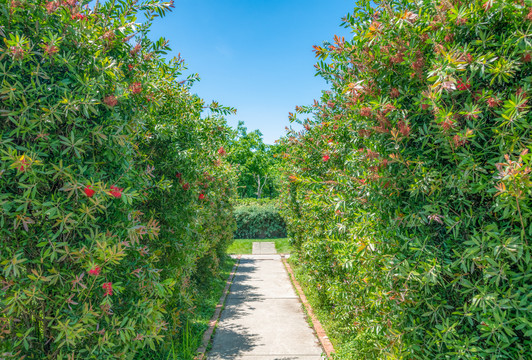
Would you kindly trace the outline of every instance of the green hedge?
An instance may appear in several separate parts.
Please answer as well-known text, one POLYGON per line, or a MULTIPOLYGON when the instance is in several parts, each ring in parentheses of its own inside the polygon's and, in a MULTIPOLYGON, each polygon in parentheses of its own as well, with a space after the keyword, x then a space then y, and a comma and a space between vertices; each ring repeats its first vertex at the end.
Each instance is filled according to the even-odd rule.
POLYGON ((257 239, 280 238, 286 237, 286 228, 285 223, 279 212, 279 207, 277 201, 264 199, 243 199, 237 201, 234 211, 237 227, 235 234, 235 239, 257 239))
POLYGON ((191 81, 181 82, 182 60, 165 61, 162 57, 169 49, 164 40, 153 42, 148 39, 150 20, 168 11, 174 4, 170 2, 120 0, 94 3, 88 8, 89 1, 48 2, 37 0, 10 1, 0 0, 0 265, 0 352, 5 359, 131 359, 147 348, 166 350, 164 340, 182 335, 184 319, 194 307, 199 288, 205 280, 218 272, 220 260, 233 237, 234 221, 231 202, 236 176, 218 150, 231 133, 221 116, 202 118, 204 102, 190 92, 191 81), (143 24, 137 24, 137 18, 149 19, 143 24))
POLYGON ((298 113, 312 113, 312 120, 302 122, 305 130, 291 133, 283 140, 286 178, 282 196, 283 212, 301 264, 318 294, 324 311, 332 314, 335 324, 329 335, 338 341, 338 359, 529 359, 532 346, 532 207, 531 154, 532 44, 530 37, 532 14, 531 1, 457 1, 360 0, 344 21, 352 30, 352 36, 315 47, 319 74, 332 85, 313 106, 298 108, 298 113))

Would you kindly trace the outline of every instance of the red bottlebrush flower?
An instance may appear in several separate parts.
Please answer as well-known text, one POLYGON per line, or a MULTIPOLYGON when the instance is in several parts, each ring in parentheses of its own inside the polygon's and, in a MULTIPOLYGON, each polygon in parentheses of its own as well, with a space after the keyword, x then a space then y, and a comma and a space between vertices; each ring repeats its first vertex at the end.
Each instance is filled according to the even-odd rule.
POLYGON ((82 14, 75 14, 71 16, 72 20, 82 20, 86 19, 86 16, 82 14))
POLYGON ((421 108, 424 110, 427 110, 429 108, 429 104, 421 104, 421 108))
POLYGON ((113 295, 113 291, 112 284, 111 282, 107 282, 102 284, 102 287, 105 291, 104 296, 109 296, 113 295))
POLYGON ((222 156, 225 156, 227 154, 224 148, 222 147, 221 146, 218 150, 218 154, 222 156))
POLYGON ((188 183, 184 183, 182 187, 183 187, 183 190, 188 191, 190 189, 190 185, 188 183))
POLYGON ((492 108, 497 107, 501 105, 502 101, 493 97, 491 97, 487 99, 487 103, 490 108, 492 108))
POLYGON ((531 62, 532 60, 532 55, 529 53, 526 54, 522 56, 522 60, 524 63, 531 62))
POLYGON ((203 194, 199 194, 199 200, 204 200, 205 199, 205 195, 203 194))
POLYGON ((133 65, 129 64, 128 67, 129 71, 132 71, 134 67, 133 65))
POLYGON ((462 91, 467 90, 471 88, 471 86, 469 82, 464 83, 460 80, 457 80, 457 89, 462 91))
POLYGON ((372 112, 371 108, 367 107, 363 107, 365 108, 360 109, 360 115, 366 117, 367 117, 371 116, 372 112))
POLYGON ((95 194, 95 190, 93 190, 91 185, 87 185, 83 190, 86 196, 90 198, 91 197, 95 194))
POLYGON ((96 276, 100 275, 101 269, 99 266, 95 266, 93 269, 89 270, 89 275, 96 276))
POLYGON ((134 94, 138 94, 142 92, 142 86, 139 82, 135 82, 129 86, 129 90, 134 94))
POLYGON ((175 178, 178 178, 181 182, 182 178, 182 174, 179 172, 177 172, 175 176, 177 177, 175 178))
POLYGON ((112 107, 116 106, 118 102, 117 101, 116 97, 113 95, 108 95, 110 96, 106 96, 103 101, 107 106, 112 107))
POLYGON ((330 156, 326 154, 327 155, 323 155, 322 159, 325 163, 326 162, 330 159, 330 156))
POLYGON ((122 194, 123 188, 119 188, 113 185, 110 188, 110 192, 111 196, 115 197, 116 198, 121 198, 122 194))

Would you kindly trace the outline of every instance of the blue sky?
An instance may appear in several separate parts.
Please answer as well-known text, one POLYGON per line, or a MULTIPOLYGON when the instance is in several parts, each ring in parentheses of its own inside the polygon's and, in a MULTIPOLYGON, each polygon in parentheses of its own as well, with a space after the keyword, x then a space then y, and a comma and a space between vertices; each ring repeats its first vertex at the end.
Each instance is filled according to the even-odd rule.
POLYGON ((176 0, 174 11, 162 19, 156 19, 151 32, 152 39, 163 37, 169 40, 173 51, 169 56, 174 57, 180 52, 188 67, 186 75, 197 72, 202 80, 194 85, 193 91, 208 102, 215 100, 224 105, 238 108, 238 114, 227 118, 229 125, 236 126, 239 120, 243 120, 249 130, 259 129, 263 134, 265 143, 272 143, 285 133, 285 126, 289 126, 288 112, 293 111, 296 105, 308 105, 320 96, 320 92, 328 87, 324 80, 314 76, 316 60, 312 51, 312 45, 321 45, 323 41, 332 39, 335 34, 348 37, 349 31, 340 26, 341 18, 353 9, 354 0, 226 0, 176 0))

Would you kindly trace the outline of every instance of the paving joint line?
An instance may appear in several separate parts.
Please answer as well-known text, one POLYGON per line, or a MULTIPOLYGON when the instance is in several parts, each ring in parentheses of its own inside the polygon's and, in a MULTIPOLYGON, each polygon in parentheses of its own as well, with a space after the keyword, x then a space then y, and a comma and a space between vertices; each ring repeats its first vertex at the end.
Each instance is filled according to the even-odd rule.
POLYGON ((282 261, 292 280, 292 282, 307 312, 317 336, 326 354, 328 359, 332 359, 332 355, 335 351, 334 352, 334 348, 323 327, 314 313, 312 308, 305 295, 299 283, 295 277, 294 273, 290 265, 283 256, 282 261))
POLYGON ((237 258, 235 263, 226 283, 223 293, 220 298, 214 314, 209 322, 209 328, 205 332, 203 336, 201 344, 196 351, 197 355, 194 359, 197 360, 204 360, 206 355, 207 348, 210 342, 215 329, 218 323, 221 313, 229 292, 231 286, 241 259, 241 254, 237 258))

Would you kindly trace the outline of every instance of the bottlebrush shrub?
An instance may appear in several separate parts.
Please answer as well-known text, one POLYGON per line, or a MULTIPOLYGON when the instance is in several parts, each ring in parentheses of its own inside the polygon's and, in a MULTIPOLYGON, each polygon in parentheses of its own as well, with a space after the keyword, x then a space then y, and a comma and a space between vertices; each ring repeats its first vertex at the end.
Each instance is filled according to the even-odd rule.
POLYGON ((143 348, 152 347, 166 336, 180 332, 179 316, 192 308, 197 284, 202 278, 216 272, 219 259, 232 236, 234 223, 230 201, 235 176, 232 170, 217 153, 228 131, 222 116, 232 110, 213 104, 214 116, 200 119, 205 103, 188 90, 193 80, 177 82, 183 65, 180 58, 166 63, 160 56, 170 49, 163 39, 152 43, 147 36, 152 19, 167 12, 173 3, 113 1, 87 8, 88 3, 27 0, 0 3, 0 78, 0 265, 0 351, 2 358, 51 359, 83 358, 98 359, 131 359, 143 348), (140 11, 147 20, 146 24, 134 24, 140 11), (200 193, 205 195, 204 201, 197 200, 200 193))
POLYGON ((331 335, 341 342, 338 359, 436 358, 471 359, 526 359, 532 345, 532 280, 530 244, 532 237, 530 128, 531 62, 532 47, 528 38, 532 21, 531 1, 358 1, 354 13, 343 19, 352 29, 352 39, 335 38, 334 42, 315 47, 318 72, 333 86, 313 106, 296 108, 299 114, 312 113, 312 120, 300 121, 306 130, 290 133, 283 139, 286 179, 283 196, 283 213, 303 266, 318 294, 323 307, 331 313, 335 322, 331 335))

